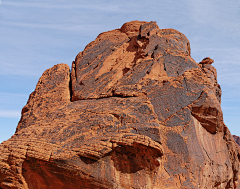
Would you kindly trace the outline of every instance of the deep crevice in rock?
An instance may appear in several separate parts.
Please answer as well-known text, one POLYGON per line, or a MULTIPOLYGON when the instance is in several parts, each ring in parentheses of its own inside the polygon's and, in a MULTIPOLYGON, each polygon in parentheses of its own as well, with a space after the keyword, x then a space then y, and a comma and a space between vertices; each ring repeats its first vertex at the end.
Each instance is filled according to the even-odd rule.
POLYGON ((71 70, 70 71, 69 78, 70 76, 69 83, 69 89, 70 97, 70 101, 72 101, 73 91, 72 87, 72 83, 71 70))
POLYGON ((93 164, 97 162, 97 160, 86 157, 79 155, 80 158, 84 163, 89 164, 93 164))
POLYGON ((80 100, 97 100, 104 99, 107 98, 105 99, 110 98, 116 97, 121 98, 125 98, 138 97, 136 96, 129 96, 119 95, 115 95, 113 96, 109 96, 96 98, 92 98, 82 99, 80 100))

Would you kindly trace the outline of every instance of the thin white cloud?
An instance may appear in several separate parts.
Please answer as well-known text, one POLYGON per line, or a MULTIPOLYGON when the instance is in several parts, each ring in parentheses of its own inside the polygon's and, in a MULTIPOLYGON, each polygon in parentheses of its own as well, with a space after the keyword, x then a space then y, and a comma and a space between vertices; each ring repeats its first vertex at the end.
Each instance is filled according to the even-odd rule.
POLYGON ((8 93, 4 93, 0 92, 0 104, 1 106, 5 104, 15 104, 23 102, 27 102, 29 94, 28 96, 28 94, 24 94, 8 93))
POLYGON ((210 1, 198 0, 192 1, 190 0, 188 4, 190 8, 189 8, 191 16, 190 18, 194 20, 196 23, 201 24, 205 24, 209 22, 211 22, 212 18, 213 20, 215 10, 212 8, 217 6, 212 6, 212 2, 210 1))
POLYGON ((5 118, 20 118, 21 116, 21 110, 0 110, 0 117, 5 118))
POLYGON ((26 97, 26 95, 24 94, 8 93, 0 92, 0 95, 8 96, 12 97, 13 96, 26 97))
POLYGON ((189 0, 187 4, 189 7, 189 14, 191 15, 190 19, 193 19, 195 23, 202 24, 207 27, 204 29, 208 29, 208 27, 213 27, 211 26, 218 27, 222 27, 222 30, 224 30, 229 26, 233 26, 231 27, 238 25, 239 27, 239 22, 234 22, 238 20, 239 19, 233 16, 234 15, 240 14, 238 12, 238 8, 240 4, 239 1, 220 1, 214 0, 210 1, 206 0, 189 0))
POLYGON ((89 25, 85 24, 83 25, 69 24, 70 23, 65 24, 59 23, 60 24, 56 24, 48 23, 50 24, 40 23, 34 23, 20 22, 2 21, 1 20, 1 24, 4 25, 8 26, 23 27, 38 29, 47 29, 58 30, 62 30, 74 32, 80 31, 85 33, 88 32, 95 30, 96 27, 99 27, 95 24, 93 25, 89 25))
POLYGON ((82 2, 76 3, 62 3, 58 1, 38 2, 5 2, 4 0, 3 5, 19 7, 37 8, 50 9, 82 9, 85 11, 89 10, 102 11, 108 11, 113 12, 120 11, 117 5, 111 5, 111 3, 99 2, 93 1, 95 2, 89 3, 82 2))
MULTIPOLYGON (((237 111, 235 110, 240 111, 240 108, 238 107, 226 106, 222 106, 222 109, 226 110, 237 111)), ((231 111, 231 113, 232 113, 232 112, 231 111)))
POLYGON ((38 76, 42 74, 36 69, 30 67, 29 65, 19 64, 19 62, 16 63, 12 62, 1 62, 1 66, 0 73, 2 75, 12 75, 29 76, 35 76, 40 77, 38 76))

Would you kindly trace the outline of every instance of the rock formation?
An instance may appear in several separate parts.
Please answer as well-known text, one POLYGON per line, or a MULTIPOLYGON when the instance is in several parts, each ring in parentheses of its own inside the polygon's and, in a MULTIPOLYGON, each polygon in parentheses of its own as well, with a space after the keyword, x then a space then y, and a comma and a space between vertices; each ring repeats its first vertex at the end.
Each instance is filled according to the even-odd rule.
POLYGON ((104 189, 109 188, 137 189, 196 188, 206 189, 213 188, 240 188, 239 179, 239 162, 240 154, 239 149, 223 120, 223 115, 221 109, 221 90, 217 80, 216 69, 212 66, 213 60, 207 57, 198 64, 190 57, 190 44, 186 36, 174 29, 160 29, 155 22, 148 22, 133 21, 124 24, 121 28, 100 34, 95 40, 87 45, 83 52, 79 53, 72 65, 71 73, 67 64, 58 64, 45 71, 39 80, 35 90, 30 96, 26 105, 22 110, 22 116, 15 133, 11 138, 0 145, 0 188, 44 189, 53 188, 59 189, 94 188, 104 189))
POLYGON ((238 145, 240 148, 240 137, 235 135, 233 135, 233 137, 235 141, 238 145))

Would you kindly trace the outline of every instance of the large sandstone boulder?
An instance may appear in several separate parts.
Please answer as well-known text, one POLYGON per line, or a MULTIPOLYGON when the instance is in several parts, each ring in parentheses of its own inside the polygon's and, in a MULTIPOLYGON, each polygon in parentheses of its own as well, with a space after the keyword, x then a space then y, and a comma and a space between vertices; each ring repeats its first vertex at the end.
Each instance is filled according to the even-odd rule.
POLYGON ((217 80, 216 69, 212 66, 213 60, 207 57, 198 64, 190 57, 190 44, 185 35, 173 29, 160 29, 155 22, 144 22, 134 21, 125 24, 119 29, 100 34, 94 41, 87 45, 83 52, 79 53, 72 65, 71 73, 67 64, 58 64, 45 71, 39 81, 34 92, 30 96, 26 106, 22 110, 22 116, 15 133, 11 138, 0 145, 0 188, 44 189, 109 188, 125 189, 136 188, 150 189, 183 188, 240 188, 239 179, 239 149, 224 122, 221 107, 221 90, 217 80))

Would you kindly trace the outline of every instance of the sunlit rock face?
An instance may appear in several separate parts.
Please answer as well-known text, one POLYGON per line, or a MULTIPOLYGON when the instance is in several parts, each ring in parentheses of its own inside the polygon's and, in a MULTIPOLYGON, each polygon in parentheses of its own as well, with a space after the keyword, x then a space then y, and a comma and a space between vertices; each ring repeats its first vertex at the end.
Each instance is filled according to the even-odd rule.
POLYGON ((77 56, 72 64, 71 73, 67 64, 58 64, 45 71, 39 80, 35 90, 29 97, 27 104, 22 110, 22 116, 15 133, 11 138, 0 145, 0 188, 47 189, 106 188, 126 189, 131 188, 162 189, 169 188, 217 188, 239 188, 239 149, 224 122, 221 107, 221 89, 217 81, 216 69, 212 66, 213 60, 208 57, 197 63, 190 57, 190 44, 186 36, 174 29, 160 29, 155 22, 147 22, 134 21, 123 24, 122 28, 102 33, 81 52, 77 56))

